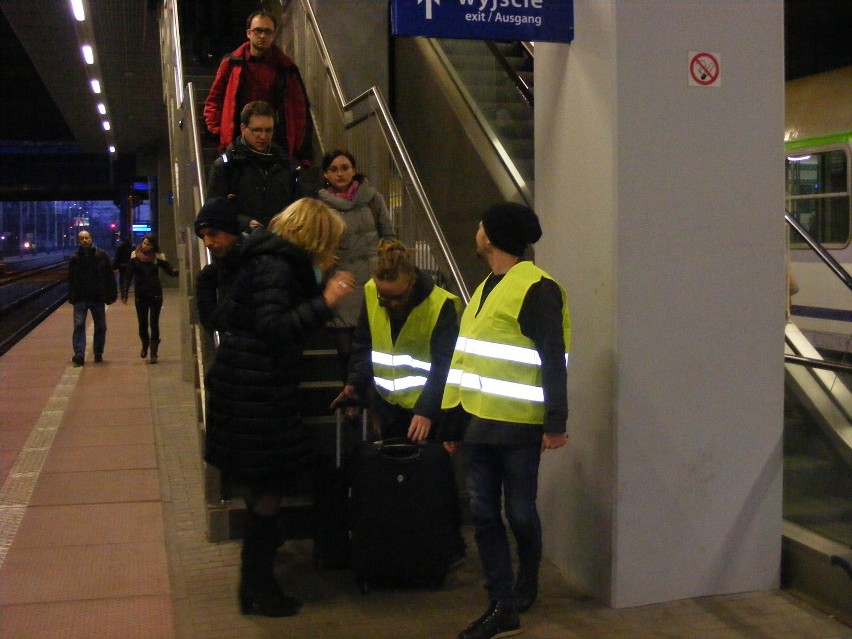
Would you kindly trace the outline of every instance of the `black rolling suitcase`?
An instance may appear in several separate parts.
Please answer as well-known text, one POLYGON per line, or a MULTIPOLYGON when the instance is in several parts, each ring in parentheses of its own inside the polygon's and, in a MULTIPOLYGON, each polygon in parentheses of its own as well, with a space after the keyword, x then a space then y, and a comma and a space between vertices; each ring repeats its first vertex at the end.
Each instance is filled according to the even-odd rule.
POLYGON ((356 445, 351 465, 351 541, 352 563, 359 588, 367 593, 373 585, 441 587, 449 569, 455 535, 455 487, 450 457, 439 443, 416 444, 404 439, 393 439, 356 445))
MULTIPOLYGON (((339 569, 351 567, 351 550, 349 530, 349 501, 350 483, 348 466, 352 439, 359 437, 353 431, 352 424, 345 422, 342 415, 342 409, 338 408, 335 413, 335 446, 334 457, 321 456, 318 465, 314 488, 314 533, 313 560, 315 567, 323 569, 339 569)), ((360 442, 367 439, 367 411, 362 409, 360 421, 360 442)))

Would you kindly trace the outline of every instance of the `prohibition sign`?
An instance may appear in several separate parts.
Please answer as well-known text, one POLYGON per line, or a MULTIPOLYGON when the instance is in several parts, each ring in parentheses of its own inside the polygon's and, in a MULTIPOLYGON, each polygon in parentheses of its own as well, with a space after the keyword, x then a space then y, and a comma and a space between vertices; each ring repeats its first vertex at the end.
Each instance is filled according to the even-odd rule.
POLYGON ((689 64, 690 84, 700 86, 719 86, 720 82, 721 66, 716 55, 705 52, 693 54, 689 64))

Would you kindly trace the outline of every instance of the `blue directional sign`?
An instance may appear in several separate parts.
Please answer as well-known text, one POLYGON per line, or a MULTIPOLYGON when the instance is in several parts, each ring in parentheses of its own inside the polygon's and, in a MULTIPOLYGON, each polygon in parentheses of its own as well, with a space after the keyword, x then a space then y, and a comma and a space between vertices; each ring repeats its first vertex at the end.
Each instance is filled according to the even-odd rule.
POLYGON ((574 34, 573 0, 392 0, 392 27, 394 35, 489 40, 519 40, 543 42, 572 42, 574 34))

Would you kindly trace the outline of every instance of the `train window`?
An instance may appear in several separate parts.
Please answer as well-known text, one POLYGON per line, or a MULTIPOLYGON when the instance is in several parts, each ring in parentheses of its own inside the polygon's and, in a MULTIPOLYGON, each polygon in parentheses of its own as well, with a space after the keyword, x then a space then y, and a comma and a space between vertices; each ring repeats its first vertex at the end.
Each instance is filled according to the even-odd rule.
MULTIPOLYGON (((852 233, 852 211, 850 207, 849 158, 843 148, 819 153, 806 153, 788 156, 786 163, 787 203, 788 212, 826 248, 842 248, 849 244, 852 233)), ((791 229, 791 245, 795 248, 806 246, 797 232, 791 229)))

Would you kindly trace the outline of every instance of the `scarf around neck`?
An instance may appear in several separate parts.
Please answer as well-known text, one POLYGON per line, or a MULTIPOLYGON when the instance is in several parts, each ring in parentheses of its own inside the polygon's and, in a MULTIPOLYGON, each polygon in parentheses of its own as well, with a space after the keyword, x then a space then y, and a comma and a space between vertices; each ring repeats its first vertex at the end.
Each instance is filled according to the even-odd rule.
POLYGON ((348 200, 352 201, 355 197, 361 184, 358 180, 353 180, 353 181, 347 189, 347 190, 339 192, 332 190, 331 192, 338 197, 348 200))
POLYGON ((140 262, 151 263, 155 261, 156 255, 154 249, 147 253, 143 252, 141 248, 136 250, 136 257, 140 262))

